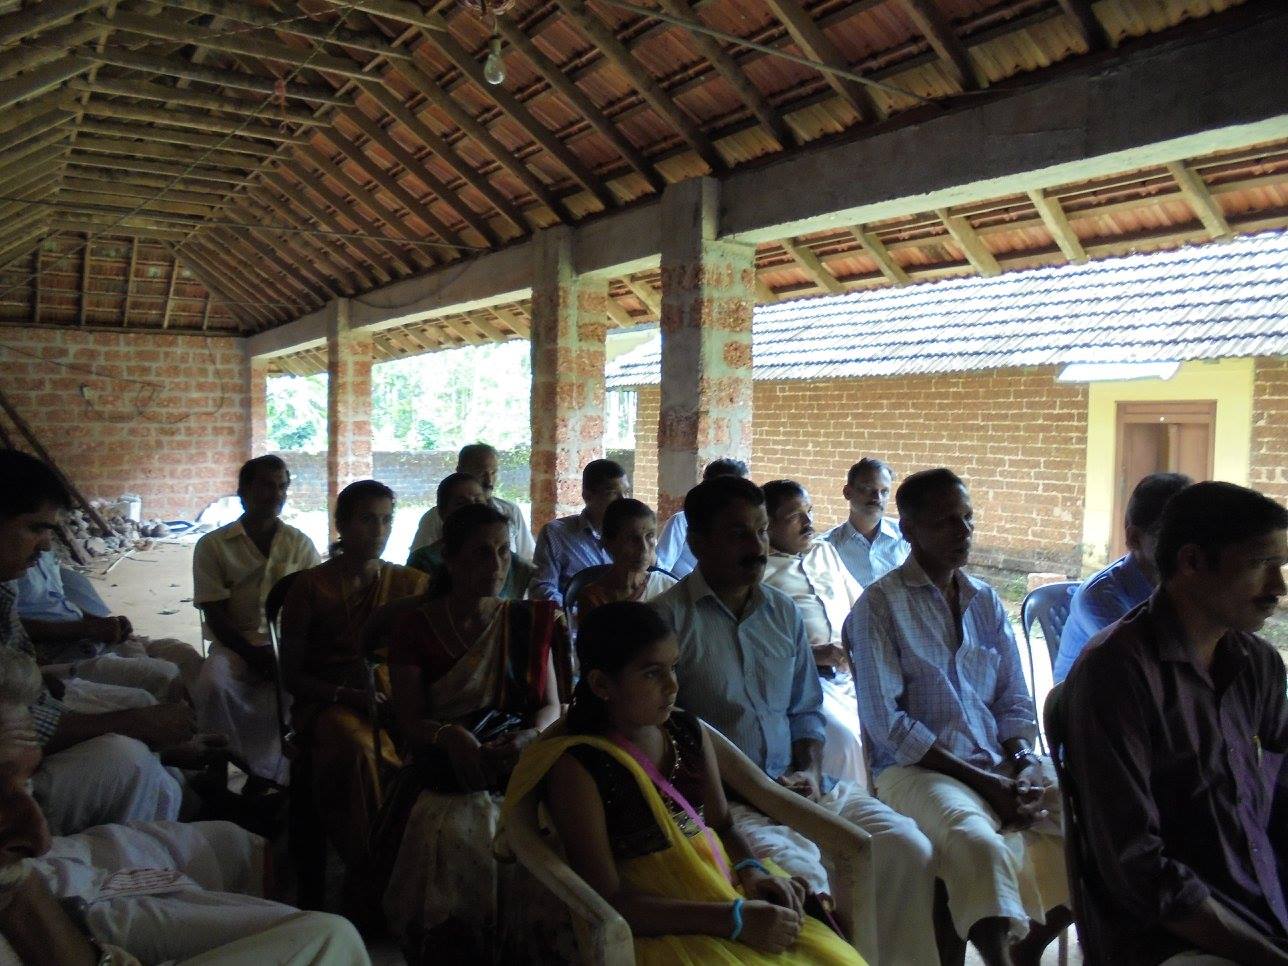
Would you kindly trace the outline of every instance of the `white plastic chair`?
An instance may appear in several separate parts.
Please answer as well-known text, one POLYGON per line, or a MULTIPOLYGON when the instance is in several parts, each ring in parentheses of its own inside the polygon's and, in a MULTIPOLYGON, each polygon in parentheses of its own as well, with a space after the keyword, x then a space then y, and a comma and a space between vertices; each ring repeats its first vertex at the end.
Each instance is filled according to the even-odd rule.
MULTIPOLYGON (((815 843, 828 858, 831 871, 831 884, 838 922, 853 944, 855 923, 860 921, 858 905, 860 868, 869 848, 868 833, 771 780, 726 738, 708 726, 725 789, 779 824, 790 827, 815 843)), ((528 871, 566 905, 573 921, 582 963, 591 966, 628 966, 635 963, 631 930, 621 915, 569 867, 540 829, 539 790, 528 794, 516 807, 512 820, 504 829, 499 846, 512 852, 528 871)), ((556 724, 549 734, 559 734, 563 724, 556 724)))

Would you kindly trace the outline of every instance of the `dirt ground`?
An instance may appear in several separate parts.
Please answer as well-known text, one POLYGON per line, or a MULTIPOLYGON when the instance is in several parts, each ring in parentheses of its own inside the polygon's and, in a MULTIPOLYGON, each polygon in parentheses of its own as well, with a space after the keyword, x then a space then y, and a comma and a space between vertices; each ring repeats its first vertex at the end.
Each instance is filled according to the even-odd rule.
POLYGON ((113 612, 127 616, 138 634, 155 638, 167 637, 182 640, 199 649, 201 644, 200 625, 197 612, 192 603, 192 555, 195 541, 157 543, 149 550, 136 552, 126 557, 105 558, 87 570, 87 576, 113 612))

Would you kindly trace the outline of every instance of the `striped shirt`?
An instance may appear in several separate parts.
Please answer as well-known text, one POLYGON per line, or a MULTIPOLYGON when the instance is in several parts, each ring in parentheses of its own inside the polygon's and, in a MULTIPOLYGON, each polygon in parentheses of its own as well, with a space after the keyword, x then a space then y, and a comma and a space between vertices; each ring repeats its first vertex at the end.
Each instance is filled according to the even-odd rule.
POLYGON ((534 560, 536 571, 529 592, 531 599, 550 600, 562 607, 564 592, 575 575, 583 569, 602 564, 611 564, 612 560, 603 546, 601 536, 583 512, 579 514, 566 516, 552 521, 543 528, 537 542, 534 560))
MULTIPOLYGON (((0 583, 0 647, 17 648, 35 659, 35 649, 20 620, 16 606, 17 596, 16 582, 0 583)), ((48 690, 44 688, 38 701, 29 708, 34 720, 34 725, 39 743, 43 746, 47 744, 57 730, 60 720, 66 709, 48 690)))
POLYGON ((843 639, 855 671, 860 718, 871 737, 870 754, 874 775, 892 765, 916 765, 935 744, 957 757, 984 768, 994 767, 1004 759, 1003 742, 1015 738, 1036 739, 1036 714, 1023 674, 1011 626, 996 592, 986 583, 958 570, 962 643, 956 647, 951 604, 926 575, 912 555, 903 565, 865 589, 844 626, 843 639))

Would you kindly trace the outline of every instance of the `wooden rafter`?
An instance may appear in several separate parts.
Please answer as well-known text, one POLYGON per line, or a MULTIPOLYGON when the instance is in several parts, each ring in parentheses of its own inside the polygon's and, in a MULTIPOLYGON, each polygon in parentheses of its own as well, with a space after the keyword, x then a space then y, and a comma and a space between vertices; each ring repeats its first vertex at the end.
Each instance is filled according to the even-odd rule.
MULTIPOLYGON (((251 139, 256 136, 251 132, 244 130, 235 138, 201 134, 152 126, 147 128, 107 121, 82 121, 78 129, 85 134, 118 139, 147 138, 150 143, 171 144, 210 153, 205 156, 211 159, 222 156, 229 164, 252 167, 254 163, 235 155, 248 155, 253 158, 264 158, 273 157, 275 147, 251 139)), ((301 143, 303 139, 293 139, 295 143, 301 143)))
POLYGON ((42 248, 38 246, 32 253, 31 277, 32 281, 32 300, 31 319, 33 323, 39 323, 41 318, 42 254, 42 248))
POLYGON ((59 26, 81 14, 103 6, 108 0, 42 0, 42 2, 17 11, 0 18, 0 46, 8 45, 36 33, 59 26))
MULTIPOLYGON (((850 69, 850 65, 822 28, 796 0, 765 0, 770 9, 787 30, 793 41, 805 55, 835 69, 850 69)), ((855 112, 862 119, 880 118, 885 115, 863 84, 826 72, 823 77, 833 89, 855 112)))
POLYGON ((20 45, 15 49, 6 51, 5 56, 0 62, 0 80, 8 80, 23 72, 32 72, 41 67, 50 67, 65 60, 66 52, 94 39, 105 30, 110 30, 110 25, 104 26, 101 18, 94 15, 42 34, 39 41, 20 45))
POLYGON ((74 166, 87 168, 92 170, 127 171, 164 177, 171 179, 181 177, 219 185, 236 186, 245 183, 245 173, 217 169, 191 163, 181 164, 141 159, 120 151, 101 151, 80 141, 73 150, 69 163, 74 166), (100 154, 113 155, 124 154, 123 157, 99 157, 100 154))
POLYGON ((845 292, 845 287, 823 264, 817 255, 808 246, 796 239, 790 239, 782 242, 783 247, 820 288, 828 294, 839 294, 845 292))
MULTIPOLYGON (((311 285, 333 298, 343 294, 336 289, 327 273, 314 267, 312 255, 296 243, 298 237, 278 234, 267 234, 257 229, 256 225, 262 219, 262 213, 244 208, 230 198, 227 210, 228 215, 246 225, 244 232, 248 241, 261 255, 274 263, 290 279, 297 273, 305 276, 311 285)), ((306 293, 312 297, 316 294, 304 286, 306 293)))
POLYGON ((1034 205, 1048 231, 1066 257, 1073 263, 1084 263, 1088 258, 1079 238, 1073 229, 1065 212, 1058 199, 1041 190, 1028 191, 1028 196, 1034 205))
POLYGON ((937 5, 936 0, 901 0, 904 10, 927 40, 953 77, 954 81, 964 90, 977 89, 985 84, 987 79, 976 69, 965 46, 961 41, 950 22, 937 5))
POLYGON ((643 304, 650 318, 659 318, 661 311, 661 298, 652 288, 649 283, 637 280, 626 276, 623 280, 625 287, 643 304))
POLYGON ((243 287, 240 281, 222 272, 218 277, 213 271, 207 271, 201 261, 202 255, 190 256, 176 246, 170 246, 171 255, 178 260, 212 292, 227 301, 247 303, 243 306, 243 314, 251 317, 257 325, 271 326, 278 317, 257 303, 265 301, 262 296, 258 296, 243 287))
MULTIPOLYGON (((168 329, 173 304, 175 289, 180 273, 180 261, 176 258, 173 264, 162 314, 162 329, 168 329)), ((135 243, 137 246, 137 238, 135 243)))
POLYGON ((129 323, 131 306, 134 295, 139 245, 139 241, 136 236, 131 242, 131 251, 127 269, 127 278, 122 310, 122 328, 127 327, 129 323))
POLYGON ((989 276, 1000 274, 1001 268, 996 258, 983 242, 969 220, 962 216, 953 214, 945 209, 936 209, 935 214, 942 222, 956 244, 961 250, 969 263, 982 275, 989 276))
POLYGON ((620 328, 629 327, 635 325, 636 321, 616 299, 609 297, 607 301, 607 314, 611 322, 616 326, 620 328))
MULTIPOLYGON (((310 126, 324 123, 311 113, 287 108, 274 104, 267 110, 261 112, 264 100, 243 100, 223 94, 215 95, 186 90, 162 84, 119 78, 105 78, 100 74, 92 82, 73 78, 68 84, 69 89, 84 93, 104 93, 240 115, 254 115, 262 113, 265 120, 277 123, 285 122, 297 125, 310 126)), ((201 116, 213 119, 211 115, 201 116)))
POLYGON ((573 24, 592 41, 602 53, 627 79, 655 112, 677 130, 689 146, 707 165, 713 173, 723 173, 728 166, 712 141, 622 44, 611 29, 590 10, 582 0, 556 0, 573 24))
MULTIPOLYGON (((301 235, 297 241, 311 250, 322 265, 329 269, 336 281, 347 279, 352 287, 343 294, 348 294, 359 286, 369 288, 375 286, 375 276, 370 273, 365 262, 346 249, 339 240, 323 236, 311 235, 301 235)), ((248 191, 245 196, 248 201, 267 206, 287 225, 300 228, 313 228, 315 223, 307 221, 308 216, 289 204, 279 200, 268 186, 256 186, 248 191)), ((319 221, 318 226, 325 228, 319 221)))
POLYGON ((1110 38, 1092 8, 1091 0, 1058 0, 1059 6, 1072 21, 1089 50, 1099 50, 1110 46, 1110 38))
MULTIPOLYGON (((281 143, 305 143, 306 139, 302 136, 283 132, 278 128, 252 122, 247 119, 236 120, 216 118, 209 115, 188 114, 177 110, 163 110, 116 102, 92 101, 85 105, 85 112, 89 115, 178 127, 233 136, 263 139, 281 143)), ((237 143, 220 138, 215 143, 226 144, 237 143)))
MULTIPOLYGON (((74 118, 73 113, 60 109, 55 109, 38 116, 0 135, 0 157, 4 157, 18 145, 58 128, 74 118)), ((42 144, 50 143, 58 137, 48 136, 42 140, 42 144)))
POLYGON ((223 230, 203 230, 190 238, 185 247, 188 251, 201 254, 207 264, 220 269, 228 279, 234 279, 245 288, 254 292, 268 306, 282 309, 289 313, 306 311, 313 306, 307 288, 297 287, 271 271, 242 240, 231 236, 223 230))
POLYGON ((372 14, 394 21, 426 29, 439 30, 440 22, 435 15, 426 13, 419 5, 408 0, 326 0, 331 4, 372 14))
POLYGON ((335 96, 330 88, 292 82, 284 83, 272 76, 249 74, 245 72, 210 68, 181 59, 164 57, 116 47, 108 47, 103 50, 70 58, 86 70, 96 62, 109 64, 148 74, 157 74, 257 93, 266 97, 285 97, 323 104, 344 104, 343 100, 335 96))
POLYGON ((1223 211, 1212 195, 1203 179, 1182 161, 1166 164, 1166 169, 1175 181, 1192 209, 1213 239, 1226 239, 1231 237, 1231 229, 1223 211))
POLYGON ((88 301, 90 292, 89 285, 91 272, 92 250, 92 235, 86 232, 82 249, 81 268, 81 287, 78 312, 78 324, 83 326, 87 323, 88 301))
POLYGON ((75 101, 65 88, 60 87, 42 95, 34 97, 21 104, 7 108, 0 115, 0 134, 6 134, 35 118, 55 110, 74 111, 75 101))
POLYGON ((862 226, 853 226, 849 229, 866 254, 875 261, 883 276, 895 285, 900 286, 908 284, 910 280, 908 274, 894 259, 883 242, 874 234, 862 226))
POLYGON ((87 71, 92 67, 92 63, 82 63, 79 58, 66 57, 20 75, 12 79, 0 82, 0 110, 6 109, 20 101, 39 95, 59 86, 74 76, 87 71))

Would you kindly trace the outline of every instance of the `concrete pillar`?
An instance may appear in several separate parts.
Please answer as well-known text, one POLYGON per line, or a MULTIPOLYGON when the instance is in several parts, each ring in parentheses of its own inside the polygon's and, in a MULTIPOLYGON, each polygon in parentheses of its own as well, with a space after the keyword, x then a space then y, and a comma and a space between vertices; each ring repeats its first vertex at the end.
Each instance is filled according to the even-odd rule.
POLYGON ((751 332, 755 290, 755 246, 718 240, 718 181, 702 177, 667 186, 662 199, 661 397, 658 430, 658 513, 664 519, 682 508, 684 496, 700 479, 702 468, 714 458, 728 456, 750 461, 752 438, 752 389, 751 332))
POLYGON ((607 278, 578 278, 572 267, 572 232, 567 226, 540 231, 535 237, 532 296, 531 325, 531 471, 532 524, 535 532, 556 516, 577 512, 581 506, 580 475, 584 464, 603 456, 605 339, 607 326, 607 278))
POLYGON ((251 357, 248 361, 248 393, 249 411, 248 458, 253 458, 268 452, 267 429, 267 385, 269 360, 265 357, 251 357))
POLYGON ((350 327, 350 302, 340 297, 327 306, 328 339, 328 424, 327 481, 328 506, 333 509, 338 493, 352 481, 371 477, 373 470, 371 434, 371 371, 373 352, 371 330, 353 331, 350 327))

